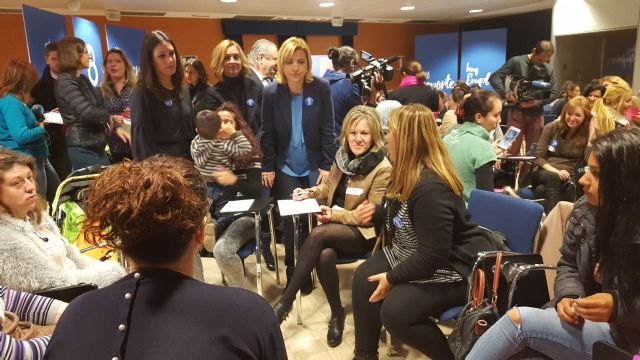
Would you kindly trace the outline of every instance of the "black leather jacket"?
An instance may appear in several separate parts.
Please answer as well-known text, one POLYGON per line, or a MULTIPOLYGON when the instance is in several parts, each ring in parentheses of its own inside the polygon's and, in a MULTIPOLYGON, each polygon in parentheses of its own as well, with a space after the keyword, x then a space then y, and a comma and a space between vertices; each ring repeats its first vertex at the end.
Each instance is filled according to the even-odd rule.
POLYGON ((64 73, 59 76, 57 81, 55 94, 59 110, 62 116, 64 122, 68 127, 66 133, 67 146, 73 146, 85 148, 99 153, 103 152, 106 144, 106 139, 105 128, 109 120, 110 116, 103 99, 84 75, 76 76, 68 73, 64 73))

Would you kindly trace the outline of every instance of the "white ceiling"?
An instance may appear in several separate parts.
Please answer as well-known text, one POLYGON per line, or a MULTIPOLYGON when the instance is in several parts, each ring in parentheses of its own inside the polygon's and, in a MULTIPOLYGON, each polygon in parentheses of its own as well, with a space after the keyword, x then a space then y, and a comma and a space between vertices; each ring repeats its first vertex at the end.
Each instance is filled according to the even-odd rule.
POLYGON ((106 10, 119 10, 124 17, 130 12, 154 12, 157 16, 174 17, 208 17, 212 18, 261 17, 257 20, 267 20, 271 18, 293 20, 327 21, 333 17, 339 17, 367 22, 387 22, 432 21, 444 23, 458 23, 492 17, 522 13, 552 8, 553 0, 239 0, 235 3, 223 3, 218 0, 72 0, 81 2, 80 11, 71 13, 64 5, 71 0, 0 0, 0 9, 19 9, 23 4, 63 14, 86 15, 104 15, 106 10), (319 8, 319 2, 333 1, 335 6, 328 8, 319 8), (401 11, 400 7, 405 5, 414 5, 415 11, 401 11), (469 14, 470 9, 485 9, 481 14, 469 14))

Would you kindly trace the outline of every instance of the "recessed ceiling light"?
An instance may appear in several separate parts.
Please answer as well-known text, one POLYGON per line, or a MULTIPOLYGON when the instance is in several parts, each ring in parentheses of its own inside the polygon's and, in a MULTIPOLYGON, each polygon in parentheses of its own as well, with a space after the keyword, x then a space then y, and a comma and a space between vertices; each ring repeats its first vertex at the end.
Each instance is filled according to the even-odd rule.
POLYGON ((415 6, 403 6, 399 9, 402 11, 410 11, 415 9, 415 6))
POLYGON ((333 2, 322 2, 324 3, 320 3, 319 6, 323 8, 331 7, 335 5, 335 3, 333 2))
POLYGON ((226 3, 234 3, 238 1, 236 0, 220 0, 221 2, 226 3))
POLYGON ((474 10, 469 10, 469 13, 479 13, 483 12, 483 9, 472 9, 474 10))

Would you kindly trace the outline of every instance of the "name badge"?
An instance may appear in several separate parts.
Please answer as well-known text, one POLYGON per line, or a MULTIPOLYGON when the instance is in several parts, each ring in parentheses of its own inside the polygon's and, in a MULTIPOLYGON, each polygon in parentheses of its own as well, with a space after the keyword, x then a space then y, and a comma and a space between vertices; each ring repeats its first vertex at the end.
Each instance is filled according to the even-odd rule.
POLYGON ((346 194, 350 195, 359 196, 365 191, 361 188, 348 187, 346 191, 346 194))

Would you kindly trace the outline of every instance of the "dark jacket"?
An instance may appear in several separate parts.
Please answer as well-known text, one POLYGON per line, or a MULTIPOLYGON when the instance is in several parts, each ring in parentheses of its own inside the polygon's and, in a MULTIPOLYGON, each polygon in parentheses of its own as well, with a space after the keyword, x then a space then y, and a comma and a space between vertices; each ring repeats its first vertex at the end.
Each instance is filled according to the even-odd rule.
POLYGON ((190 144, 195 135, 195 128, 192 105, 187 87, 182 88, 181 98, 163 101, 158 98, 143 86, 136 86, 133 91, 130 102, 132 121, 132 153, 135 160, 142 160, 159 153, 191 159, 190 150, 190 144))
MULTIPOLYGON (((497 250, 495 243, 480 227, 471 221, 471 217, 461 196, 457 196, 437 175, 429 170, 425 170, 409 197, 407 206, 409 211, 410 223, 402 226, 412 226, 418 241, 418 245, 412 255, 387 273, 387 279, 393 285, 416 280, 428 279, 433 276, 435 271, 446 267, 450 267, 467 279, 476 258, 477 252, 497 250)), ((390 246, 393 242, 393 233, 386 228, 394 228, 394 219, 400 204, 394 201, 388 201, 387 206, 391 211, 383 216, 376 216, 377 221, 384 219, 385 225, 384 235, 377 246, 390 246)), ((383 224, 376 222, 376 227, 383 224)))
POLYGON ((254 79, 247 76, 248 77, 227 78, 225 77, 223 81, 219 82, 215 85, 215 89, 224 101, 229 101, 235 104, 241 111, 245 120, 249 125, 256 136, 259 136, 259 132, 261 128, 261 115, 260 111, 262 104, 262 84, 258 84, 254 79))
POLYGON ((399 102, 403 105, 414 103, 422 104, 428 107, 433 112, 438 112, 439 99, 436 90, 430 86, 426 85, 411 85, 398 88, 389 93, 389 100, 395 100, 399 102))
MULTIPOLYGON (((512 57, 489 77, 489 83, 502 98, 505 98, 507 89, 504 88, 505 80, 506 76, 509 75, 513 76, 515 80, 528 77, 530 64, 529 55, 527 54, 512 57)), ((549 98, 540 101, 540 105, 544 105, 556 99, 557 95, 556 84, 556 75, 553 66, 550 64, 544 64, 545 71, 549 77, 549 80, 552 86, 550 96, 549 98)), ((538 79, 529 79, 532 80, 540 80, 538 79)))
POLYGON ((130 274, 113 284, 102 289, 89 292, 75 299, 65 311, 57 325, 55 333, 48 346, 45 358, 52 360, 89 358, 100 359, 189 359, 286 359, 287 355, 280 329, 270 306, 264 299, 251 292, 241 289, 207 284, 173 271, 162 269, 144 269, 139 271, 139 275, 130 274))
POLYGON ((48 64, 43 71, 42 75, 32 90, 31 94, 33 99, 33 103, 42 105, 45 111, 48 112, 58 107, 55 96, 55 90, 56 80, 51 76, 51 72, 48 64))
MULTIPOLYGON (((333 162, 336 150, 333 109, 329 85, 326 80, 314 76, 312 83, 305 83, 303 89, 303 98, 302 121, 304 140, 307 150, 309 165, 311 169, 321 169, 329 171, 333 162)), ((263 95, 262 117, 263 121, 261 143, 264 156, 262 164, 263 170, 269 172, 282 168, 285 162, 291 138, 292 121, 291 106, 291 95, 287 85, 274 82, 264 88, 263 95)))
POLYGON ((189 87, 193 107, 194 111, 194 116, 198 114, 201 110, 210 110, 214 111, 225 101, 220 94, 213 86, 205 85, 201 85, 197 87, 189 87))
POLYGON ((262 74, 258 74, 252 69, 254 68, 250 68, 249 73, 248 71, 247 77, 253 79, 259 86, 260 91, 261 93, 264 88, 264 85, 261 79, 262 74))
POLYGON ((325 80, 329 81, 333 106, 335 122, 335 132, 336 136, 340 136, 343 121, 347 113, 354 107, 361 104, 360 89, 358 85, 352 83, 345 73, 339 72, 340 71, 327 70, 323 76, 325 80))
POLYGON ((610 321, 611 333, 617 345, 633 353, 640 351, 640 301, 637 297, 633 299, 626 299, 620 296, 616 286, 604 275, 602 286, 594 280, 594 267, 597 262, 595 218, 597 209, 588 203, 584 196, 576 201, 568 223, 563 243, 561 249, 561 257, 558 263, 554 287, 555 296, 550 305, 555 306, 563 298, 576 298, 589 296, 599 292, 606 292, 611 293, 614 299, 614 310, 610 321))
POLYGON ((67 126, 66 135, 67 146, 74 146, 84 148, 99 153, 104 153, 106 142, 106 136, 105 129, 110 119, 110 115, 104 103, 103 99, 90 82, 84 75, 77 76, 67 73, 63 73, 58 78, 55 94, 59 110, 64 122, 67 126))

